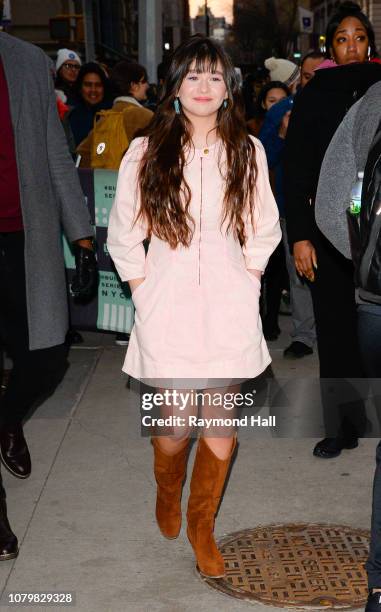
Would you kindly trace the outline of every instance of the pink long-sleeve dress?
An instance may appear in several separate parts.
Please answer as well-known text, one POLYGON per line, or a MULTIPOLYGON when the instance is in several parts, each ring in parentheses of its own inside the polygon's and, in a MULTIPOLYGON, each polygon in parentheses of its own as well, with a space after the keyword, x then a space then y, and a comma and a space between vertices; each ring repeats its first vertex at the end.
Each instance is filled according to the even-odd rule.
POLYGON ((144 138, 137 138, 132 143, 121 164, 115 198, 109 221, 108 238, 108 249, 122 281, 144 277, 145 281, 134 290, 132 298, 136 309, 134 326, 132 330, 123 370, 135 378, 157 386, 189 387, 189 380, 193 381, 192 387, 202 388, 221 385, 210 382, 252 378, 263 372, 271 360, 263 335, 259 309, 260 281, 247 270, 252 269, 264 271, 268 260, 281 238, 278 211, 269 182, 265 152, 260 142, 254 138, 258 171, 254 201, 254 225, 247 212, 245 227, 247 242, 242 248, 231 232, 227 235, 221 224, 224 183, 221 173, 225 157, 220 141, 204 149, 196 149, 188 154, 184 175, 192 194, 190 212, 195 222, 195 230, 190 247, 179 246, 174 250, 164 241, 152 234, 147 256, 142 242, 147 237, 147 229, 142 221, 134 223, 140 203, 137 182, 138 167, 146 145, 144 138))

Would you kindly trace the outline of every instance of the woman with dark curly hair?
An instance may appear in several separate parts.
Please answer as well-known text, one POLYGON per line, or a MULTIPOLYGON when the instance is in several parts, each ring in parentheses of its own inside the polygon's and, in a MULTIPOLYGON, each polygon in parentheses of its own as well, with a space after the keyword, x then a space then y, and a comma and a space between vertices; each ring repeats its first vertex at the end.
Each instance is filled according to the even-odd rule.
MULTIPOLYGON (((216 398, 224 400, 239 388, 240 381, 260 375, 271 361, 263 335, 259 314, 260 279, 269 258, 281 237, 277 208, 269 184, 266 159, 262 145, 247 133, 242 98, 233 65, 224 50, 214 41, 196 34, 175 51, 167 76, 161 102, 145 136, 133 141, 121 165, 115 201, 110 217, 108 247, 122 281, 130 283, 136 314, 123 371, 174 398, 182 388, 188 398, 197 390, 205 415, 218 413, 216 398), (148 236, 150 243, 147 257, 142 243, 148 236)), ((219 577, 224 575, 224 562, 213 538, 214 520, 236 443, 234 429, 222 425, 218 431, 203 433, 198 444, 190 487, 187 534, 195 553, 199 570, 206 576, 219 577)), ((177 538, 181 525, 181 494, 186 468, 190 431, 179 424, 171 436, 156 435, 153 439, 155 476, 158 485, 156 515, 161 532, 166 538, 177 538)), ((175 402, 166 400, 161 413, 173 416, 175 402)), ((188 405, 179 415, 185 418, 191 409, 188 405)))
POLYGON ((362 435, 365 422, 362 403, 344 379, 361 378, 363 374, 356 330, 357 322, 353 265, 335 249, 318 228, 314 216, 314 205, 320 170, 325 153, 336 130, 350 108, 372 85, 381 79, 381 66, 375 61, 376 53, 374 32, 368 18, 354 2, 344 2, 337 7, 328 24, 326 35, 326 60, 316 72, 314 77, 296 98, 287 133, 284 159, 285 205, 288 240, 293 253, 297 272, 310 286, 315 316, 322 394, 327 434, 314 448, 314 455, 323 458, 337 457, 343 449, 352 449, 358 446, 358 437, 362 435), (335 379, 336 394, 333 390, 332 379, 335 379))

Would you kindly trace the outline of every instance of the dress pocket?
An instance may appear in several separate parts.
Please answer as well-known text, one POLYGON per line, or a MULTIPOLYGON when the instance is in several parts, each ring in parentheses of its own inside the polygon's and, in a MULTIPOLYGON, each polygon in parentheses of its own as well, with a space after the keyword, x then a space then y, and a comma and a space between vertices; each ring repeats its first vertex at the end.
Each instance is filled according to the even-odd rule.
POLYGON ((135 309, 135 318, 138 317, 142 322, 145 318, 148 310, 150 309, 150 305, 152 301, 151 293, 149 289, 154 287, 155 282, 152 282, 152 278, 153 274, 149 273, 146 277, 144 281, 132 292, 132 299, 135 309))
POLYGON ((259 290, 261 289, 261 281, 253 274, 247 269, 246 270, 247 274, 252 282, 256 285, 259 290))
POLYGON ((243 293, 249 291, 251 296, 253 294, 253 285, 255 288, 257 293, 261 291, 261 281, 245 267, 244 260, 240 261, 230 259, 230 270, 231 280, 234 285, 238 283, 237 288, 240 286, 243 293))
POLYGON ((237 313, 237 327, 241 327, 245 326, 248 334, 257 328, 259 313, 259 303, 261 288, 261 283, 258 278, 249 272, 245 266, 233 264, 230 268, 230 284, 231 288, 230 295, 231 300, 237 313))
POLYGON ((142 283, 139 284, 134 290, 131 294, 134 304, 135 304, 135 299, 137 294, 138 296, 141 291, 144 291, 144 287, 146 284, 147 278, 145 278, 142 283))

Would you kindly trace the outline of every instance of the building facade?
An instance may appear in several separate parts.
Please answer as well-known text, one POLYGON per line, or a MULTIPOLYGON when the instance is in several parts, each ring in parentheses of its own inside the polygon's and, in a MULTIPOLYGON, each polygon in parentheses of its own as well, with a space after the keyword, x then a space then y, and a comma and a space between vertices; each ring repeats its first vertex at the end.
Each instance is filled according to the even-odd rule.
POLYGON ((175 2, 172 0, 162 0, 163 28, 163 36, 164 50, 166 54, 170 54, 182 41, 190 36, 191 29, 189 9, 189 0, 182 0, 175 2))
POLYGON ((247 66, 262 65, 265 59, 271 56, 288 58, 297 61, 311 48, 312 28, 301 27, 300 10, 312 16, 310 4, 310 0, 255 0, 233 0, 233 34, 234 42, 231 47, 234 54, 236 63, 247 66))
POLYGON ((8 30, 11 34, 40 46, 53 57, 58 48, 65 46, 76 50, 86 59, 98 59, 111 62, 124 58, 147 64, 150 79, 154 79, 156 72, 156 65, 162 61, 163 55, 170 53, 190 33, 189 0, 10 0, 12 20, 8 30), (50 27, 50 20, 60 18, 69 24, 67 28, 55 30, 50 27), (65 37, 58 38, 56 33, 65 31, 65 37), (83 15, 83 6, 86 11, 83 15))
POLYGON ((207 34, 222 43, 224 43, 227 30, 227 24, 224 16, 215 16, 209 7, 205 12, 205 5, 199 7, 197 16, 191 20, 192 34, 199 33, 206 35, 207 34))
MULTIPOLYGON (((11 20, 9 28, 9 32, 13 35, 27 41, 32 42, 42 47, 46 50, 54 49, 55 43, 50 36, 49 19, 55 16, 65 14, 76 14, 77 10, 82 13, 81 3, 68 0, 41 0, 10 0, 11 20)), ((72 25, 74 38, 74 19, 72 25)))

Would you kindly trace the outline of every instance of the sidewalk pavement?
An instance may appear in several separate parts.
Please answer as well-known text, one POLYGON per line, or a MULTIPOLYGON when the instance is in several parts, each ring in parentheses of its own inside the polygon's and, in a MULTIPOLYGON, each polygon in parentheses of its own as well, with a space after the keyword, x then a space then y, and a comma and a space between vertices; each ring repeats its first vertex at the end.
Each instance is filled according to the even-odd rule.
MULTIPOLYGON (((18 559, 0 563, 1 610, 56 610, 50 606, 7 606, 5 594, 11 592, 75 592, 75 612, 194 612, 232 612, 244 610, 275 612, 278 608, 236 600, 208 588, 195 573, 193 553, 186 538, 184 526, 177 541, 167 541, 161 537, 154 520, 155 485, 152 470, 152 451, 148 439, 140 438, 139 417, 132 391, 126 388, 126 376, 120 372, 125 349, 115 346, 113 334, 84 334, 87 348, 71 349, 70 367, 63 382, 52 397, 38 408, 25 427, 33 462, 32 476, 26 481, 18 480, 2 469, 8 500, 10 522, 19 539, 20 553, 18 559)), ((375 439, 362 440, 358 449, 344 452, 339 458, 327 461, 314 458, 311 451, 317 439, 273 439, 270 432, 256 439, 242 438, 216 525, 216 536, 264 524, 291 522, 323 522, 369 528, 371 488, 374 467, 375 439)), ((275 376, 317 377, 317 354, 297 361, 283 360, 282 351, 289 342, 288 334, 283 331, 280 340, 270 344, 275 376)), ((184 489, 183 506, 185 512, 189 486, 189 477, 184 489)), ((281 316, 282 327, 287 330, 290 320, 281 316)), ((189 465, 193 462, 194 446, 189 465)))

